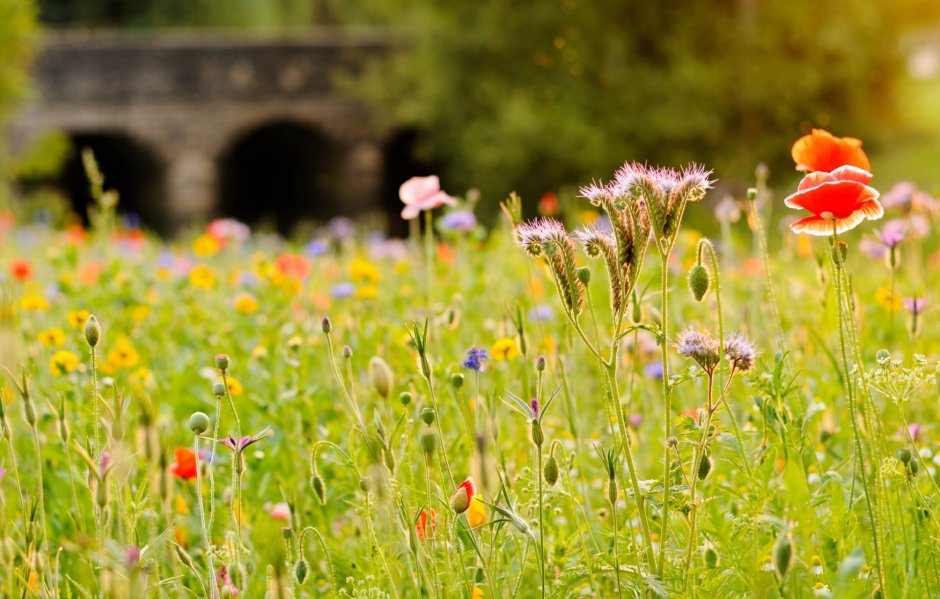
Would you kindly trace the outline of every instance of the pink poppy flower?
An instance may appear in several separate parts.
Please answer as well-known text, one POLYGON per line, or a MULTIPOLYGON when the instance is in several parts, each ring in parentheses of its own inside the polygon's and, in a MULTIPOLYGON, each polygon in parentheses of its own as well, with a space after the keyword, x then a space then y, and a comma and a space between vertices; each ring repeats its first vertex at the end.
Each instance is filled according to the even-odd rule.
POLYGON ((274 520, 289 520, 291 516, 290 506, 285 502, 279 502, 270 507, 269 514, 274 520))
POLYGON ((405 205, 401 213, 402 219, 409 220, 416 218, 421 211, 432 210, 443 205, 456 205, 456 199, 441 190, 439 178, 435 175, 427 177, 413 177, 401 185, 399 193, 402 201, 405 205))

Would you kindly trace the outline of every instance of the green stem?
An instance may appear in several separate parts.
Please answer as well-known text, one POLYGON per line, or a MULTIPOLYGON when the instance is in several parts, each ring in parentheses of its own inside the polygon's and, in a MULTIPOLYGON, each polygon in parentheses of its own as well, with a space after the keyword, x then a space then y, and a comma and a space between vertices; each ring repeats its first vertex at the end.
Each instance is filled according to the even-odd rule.
POLYGON ((538 472, 538 492, 539 526, 540 558, 541 580, 541 595, 543 599, 546 595, 545 561, 545 546, 544 541, 545 533, 543 519, 543 458, 540 444, 536 445, 538 472))
POLYGON ((661 329, 662 347, 662 385, 664 412, 664 455, 663 496, 659 564, 658 572, 660 579, 664 578, 666 562, 666 547, 668 543, 668 528, 671 462, 669 440, 672 434, 672 402, 669 378, 668 349, 669 345, 668 330, 668 268, 669 252, 664 250, 661 254, 661 315, 662 325, 661 329))
POLYGON ((194 452, 197 460, 196 469, 196 488, 198 507, 204 539, 209 576, 208 577, 211 599, 215 599, 217 586, 213 582, 215 571, 213 563, 209 530, 207 526, 207 521, 202 492, 202 478, 201 474, 202 466, 199 456, 200 448, 200 443, 198 435, 194 435, 194 452))
POLYGON ((779 308, 777 302, 772 279, 767 238, 765 233, 755 197, 750 203, 751 209, 751 214, 753 215, 761 256, 766 287, 777 338, 779 350, 783 353, 786 349, 786 344, 782 324, 779 308))

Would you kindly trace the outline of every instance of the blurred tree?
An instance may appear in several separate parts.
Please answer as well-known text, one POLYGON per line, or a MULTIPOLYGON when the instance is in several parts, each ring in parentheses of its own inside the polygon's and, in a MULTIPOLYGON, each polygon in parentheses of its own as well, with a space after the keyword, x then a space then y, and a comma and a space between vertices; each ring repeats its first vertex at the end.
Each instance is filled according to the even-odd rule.
POLYGON ((611 0, 389 0, 366 9, 359 3, 336 2, 337 10, 346 21, 393 24, 401 28, 403 50, 370 70, 357 90, 380 105, 378 124, 388 127, 413 126, 426 131, 424 151, 446 160, 445 185, 451 192, 474 185, 497 198, 513 188, 531 197, 555 187, 607 176, 626 159, 678 165, 691 160, 706 160, 724 180, 749 181, 756 163, 764 161, 792 172, 788 149, 796 136, 813 125, 832 128, 838 134, 864 137, 871 148, 878 140, 870 137, 892 112, 894 83, 904 70, 898 40, 915 22, 938 18, 940 3, 928 0, 899 0, 891 3, 841 0, 698 0, 679 3, 611 0))
MULTIPOLYGON (((25 97, 29 89, 28 69, 33 57, 35 34, 35 6, 31 0, 0 0, 0 129, 4 125, 18 102, 25 97)), ((11 168, 11 163, 7 155, 6 148, 0 146, 0 206, 6 202, 8 194, 4 182, 11 168)))

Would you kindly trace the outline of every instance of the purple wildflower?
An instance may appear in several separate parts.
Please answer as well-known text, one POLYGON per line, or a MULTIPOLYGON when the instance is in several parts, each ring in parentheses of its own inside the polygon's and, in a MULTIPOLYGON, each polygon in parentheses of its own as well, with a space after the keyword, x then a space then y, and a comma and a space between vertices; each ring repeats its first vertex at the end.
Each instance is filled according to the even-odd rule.
POLYGON ((907 297, 909 298, 904 298, 903 303, 908 312, 915 316, 923 312, 927 305, 926 299, 918 297, 907 297))
POLYGON ((719 343, 706 331, 697 330, 689 327, 677 336, 675 346, 679 354, 695 361, 704 370, 709 374, 713 373, 719 361, 719 343))
POLYGON ((632 414, 629 419, 629 425, 634 429, 638 428, 642 423, 644 417, 640 414, 632 414))
POLYGON ((745 371, 749 370, 753 367, 757 353, 753 344, 741 333, 735 333, 726 339, 725 344, 725 356, 736 370, 745 371))
POLYGON ((473 212, 466 210, 459 210, 447 213, 441 220, 441 225, 445 230, 455 232, 468 232, 473 230, 477 225, 477 220, 473 212))
POLYGON ((239 594, 239 590, 235 586, 229 577, 227 567, 223 564, 217 573, 216 580, 219 589, 222 594, 228 591, 229 596, 236 596, 239 594))
POLYGON ((136 546, 130 546, 125 550, 125 555, 128 566, 133 568, 139 563, 141 555, 141 550, 136 546))
POLYGON ((913 423, 908 425, 908 432, 911 438, 916 442, 920 436, 924 428, 919 424, 913 423))
POLYGON ((548 305, 541 305, 534 307, 530 310, 528 315, 530 320, 534 322, 548 322, 554 319, 555 313, 553 308, 548 305))
POLYGON ((651 361, 646 364, 643 369, 644 375, 650 378, 657 379, 662 379, 663 375, 663 370, 661 362, 655 361, 651 361))
POLYGON ((110 455, 107 451, 101 452, 99 467, 99 478, 104 476, 104 474, 112 464, 112 460, 110 455))
POLYGON ((242 453, 246 448, 266 437, 270 434, 270 429, 267 428, 253 436, 247 436, 237 439, 230 437, 219 439, 219 442, 238 454, 242 453))
POLYGON ((325 255, 329 249, 329 243, 321 239, 313 239, 304 246, 305 253, 311 256, 318 257, 325 255))
POLYGON ((532 411, 533 418, 538 418, 539 414, 539 410, 540 406, 537 398, 532 398, 530 402, 530 407, 532 411))
POLYGON ((336 299, 343 299, 351 297, 355 294, 355 286, 352 284, 347 282, 344 282, 333 285, 330 289, 331 295, 336 299))
POLYGON ((467 352, 467 358, 462 364, 463 367, 477 372, 484 370, 485 366, 482 361, 490 359, 485 348, 470 348, 467 352))

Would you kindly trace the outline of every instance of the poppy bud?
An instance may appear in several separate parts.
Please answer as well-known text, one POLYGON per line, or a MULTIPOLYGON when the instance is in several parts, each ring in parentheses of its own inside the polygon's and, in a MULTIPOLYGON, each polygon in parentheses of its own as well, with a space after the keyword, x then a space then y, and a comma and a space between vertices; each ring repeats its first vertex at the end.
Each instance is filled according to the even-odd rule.
POLYGON ((215 364, 218 369, 224 373, 228 370, 230 360, 228 354, 219 354, 215 356, 215 364))
POLYGON ((433 455, 436 449, 436 435, 434 429, 426 426, 419 434, 419 443, 425 454, 429 456, 433 455))
POLYGON ((695 264, 689 272, 688 279, 689 288, 693 296, 697 302, 701 302, 708 290, 710 285, 710 278, 707 269, 701 264, 695 264))
POLYGON ((369 483, 369 479, 365 477, 361 477, 359 483, 360 489, 364 492, 368 492, 370 487, 369 483))
POLYGON ((473 498, 476 493, 475 483, 470 476, 466 480, 459 485, 450 499, 449 505, 456 514, 460 514, 464 512, 468 509, 473 498))
POLYGON ((375 356, 369 360, 369 368, 373 386, 378 394, 384 399, 388 399, 394 385, 394 376, 389 366, 382 358, 375 356))
POLYGON ((706 450, 699 463, 698 476, 699 480, 705 480, 709 474, 712 468, 712 462, 710 456, 706 450))
POLYGON ((282 535, 285 540, 289 540, 291 539, 293 535, 293 531, 292 527, 288 526, 284 527, 282 527, 282 535))
POLYGON ((531 439, 534 445, 541 447, 544 441, 544 436, 542 428, 540 423, 538 419, 533 418, 531 421, 531 439))
POLYGON ((226 388, 224 383, 220 382, 216 382, 213 386, 213 392, 216 397, 223 397, 226 392, 226 388))
POLYGON ((348 345, 344 345, 342 349, 342 354, 345 359, 349 359, 352 357, 353 353, 352 348, 348 345))
POLYGON ((758 196, 758 192, 757 188, 748 188, 746 194, 747 200, 752 202, 756 200, 758 196))
POLYGON ((897 455, 898 459, 903 463, 906 464, 910 462, 912 458, 911 450, 904 448, 898 450, 897 455))
POLYGON ((318 474, 314 474, 311 480, 311 487, 321 504, 322 505, 326 505, 326 492, 324 479, 318 474))
POLYGON ((582 284, 586 285, 590 282, 591 276, 590 270, 587 266, 583 266, 577 269, 577 275, 578 279, 582 284))
POLYGON ((832 249, 832 253, 833 259, 836 265, 840 266, 844 264, 847 257, 847 253, 848 249, 847 243, 843 241, 839 241, 837 244, 833 245, 832 249))
POLYGON ((189 428, 197 435, 204 433, 210 427, 210 419, 208 415, 201 411, 197 411, 192 414, 189 420, 189 428))
POLYGON ((325 334, 329 334, 332 330, 332 325, 328 316, 324 316, 321 322, 321 329, 325 334))
POLYGON ((547 459, 544 466, 544 481, 553 487, 559 478, 559 467, 557 461, 554 456, 550 454, 547 459))
POLYGON ((618 496, 618 486, 616 478, 608 478, 607 485, 607 489, 608 499, 612 505, 616 504, 618 496))
POLYGON ((793 549, 789 536, 785 534, 779 537, 773 549, 773 562, 782 579, 786 575, 792 560, 793 549))
POLYGON ((911 476, 915 476, 919 470, 919 463, 915 460, 910 461, 906 464, 911 476))
POLYGON ((435 419, 435 411, 431 407, 426 407, 421 410, 420 416, 422 420, 425 424, 429 425, 433 423, 435 419))
POLYGON ((704 560, 706 565, 709 569, 713 569, 717 567, 719 559, 717 552, 711 547, 707 547, 704 552, 704 560))
POLYGON ((294 574, 295 578, 299 584, 303 584, 306 578, 308 570, 307 562, 303 558, 296 561, 294 568, 294 574))
POLYGON ((540 372, 544 371, 546 366, 546 359, 544 355, 538 355, 536 361, 536 371, 540 372))
POLYGON ((407 391, 400 393, 399 399, 402 405, 406 406, 410 404, 412 400, 412 394, 407 391))
POLYGON ((465 379, 463 373, 454 373, 451 378, 451 383, 454 389, 460 389, 463 385, 465 379))
POLYGON ((100 339, 100 326, 98 320, 94 315, 90 315, 86 321, 84 327, 84 334, 87 344, 91 347, 95 347, 100 339))

